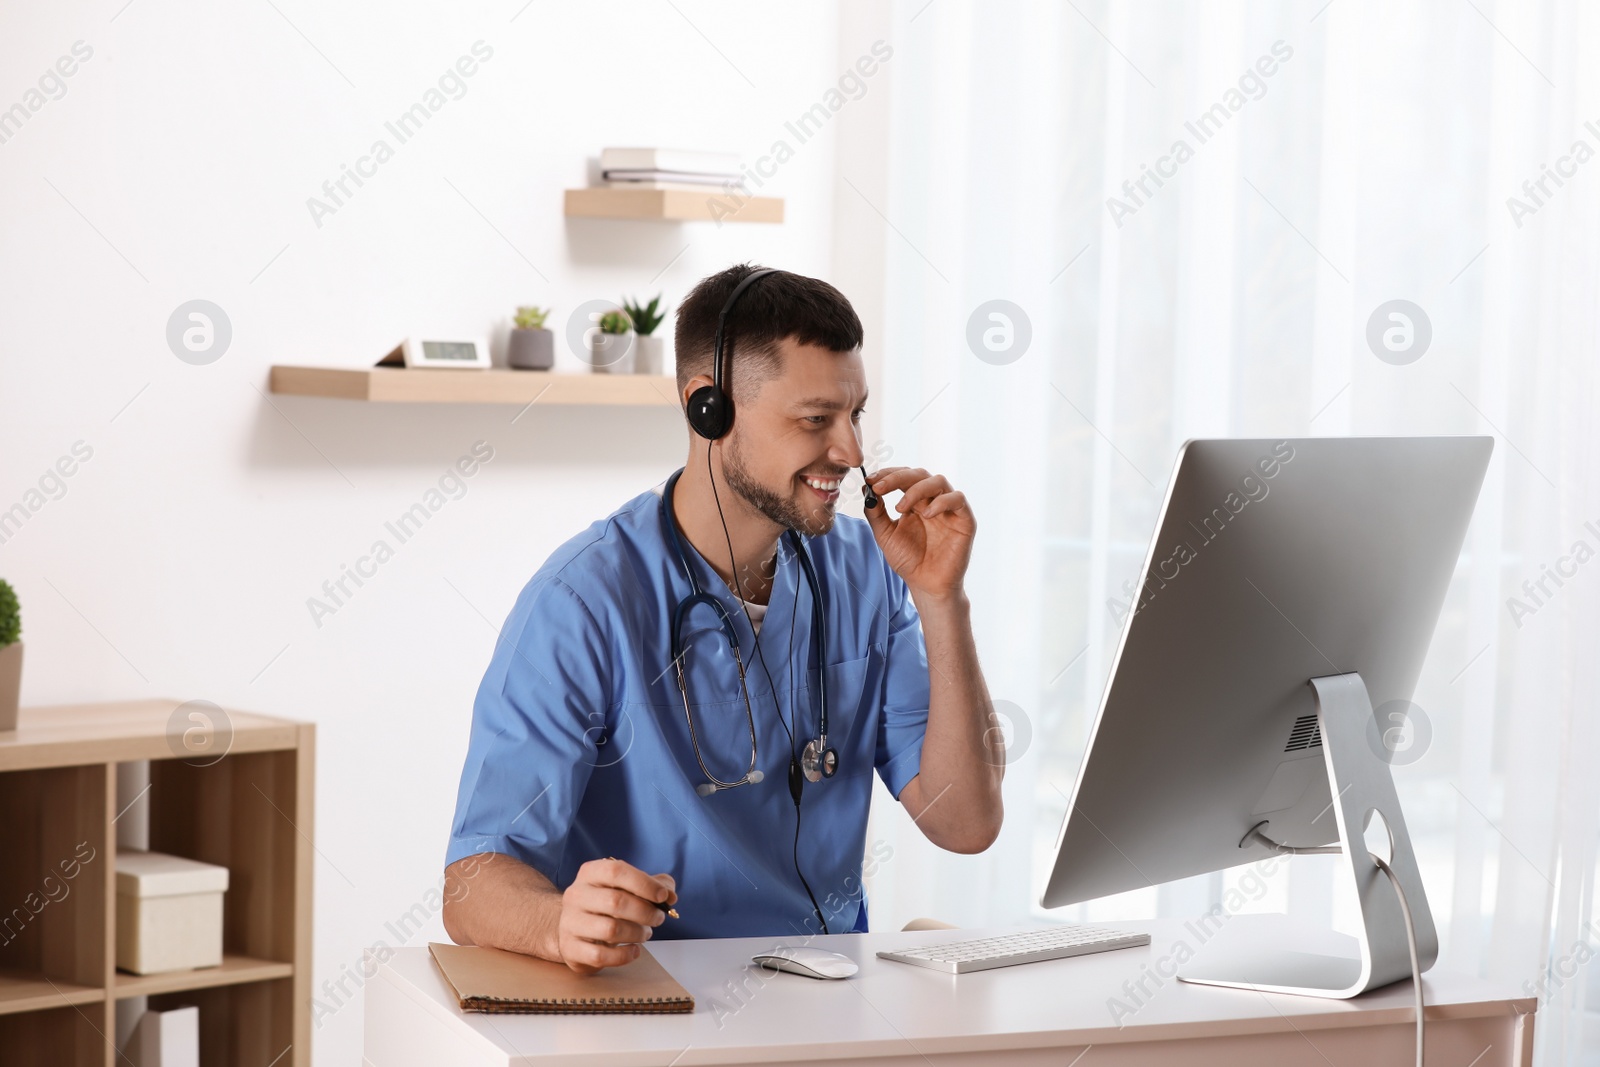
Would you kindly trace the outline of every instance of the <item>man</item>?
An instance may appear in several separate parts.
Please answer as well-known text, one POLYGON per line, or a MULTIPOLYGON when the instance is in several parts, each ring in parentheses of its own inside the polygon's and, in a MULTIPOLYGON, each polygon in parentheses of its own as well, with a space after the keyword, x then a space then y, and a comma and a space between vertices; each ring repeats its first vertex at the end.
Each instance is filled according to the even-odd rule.
POLYGON ((860 881, 873 769, 933 843, 954 852, 980 853, 999 833, 1004 753, 977 658, 963 583, 977 523, 963 495, 924 470, 894 466, 872 474, 867 521, 834 516, 845 478, 864 461, 858 431, 866 396, 861 323, 843 294, 823 281, 742 265, 702 280, 682 303, 676 325, 677 383, 683 405, 714 383, 713 347, 730 296, 746 281, 726 315, 724 382, 732 401, 732 426, 719 437, 691 433, 687 465, 663 487, 642 494, 559 549, 529 582, 512 610, 479 691, 447 858, 446 930, 458 943, 488 945, 559 961, 584 974, 631 961, 650 937, 790 935, 867 929, 860 881), (838 764, 831 776, 803 756, 822 733, 838 764))

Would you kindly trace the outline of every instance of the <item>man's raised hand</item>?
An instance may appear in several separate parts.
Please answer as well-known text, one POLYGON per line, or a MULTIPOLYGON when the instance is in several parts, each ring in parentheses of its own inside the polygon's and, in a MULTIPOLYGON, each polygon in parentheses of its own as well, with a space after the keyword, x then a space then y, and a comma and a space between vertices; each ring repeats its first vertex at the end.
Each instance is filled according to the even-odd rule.
POLYGON ((877 507, 864 509, 875 538, 891 568, 902 577, 913 594, 941 598, 961 593, 977 523, 964 495, 951 487, 947 479, 919 468, 889 467, 874 473, 868 482, 880 501, 877 507), (886 493, 901 491, 902 495, 893 508, 900 518, 891 518, 886 493))

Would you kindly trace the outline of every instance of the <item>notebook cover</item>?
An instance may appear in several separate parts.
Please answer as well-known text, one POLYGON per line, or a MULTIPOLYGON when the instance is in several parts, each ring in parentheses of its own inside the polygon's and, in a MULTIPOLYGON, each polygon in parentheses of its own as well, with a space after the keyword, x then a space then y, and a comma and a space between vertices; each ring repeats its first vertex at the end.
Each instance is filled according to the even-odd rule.
POLYGON ((694 998, 643 948, 638 958, 622 966, 604 969, 593 975, 582 977, 563 964, 497 949, 430 943, 429 950, 464 1012, 501 1013, 685 1013, 694 1011, 694 998))

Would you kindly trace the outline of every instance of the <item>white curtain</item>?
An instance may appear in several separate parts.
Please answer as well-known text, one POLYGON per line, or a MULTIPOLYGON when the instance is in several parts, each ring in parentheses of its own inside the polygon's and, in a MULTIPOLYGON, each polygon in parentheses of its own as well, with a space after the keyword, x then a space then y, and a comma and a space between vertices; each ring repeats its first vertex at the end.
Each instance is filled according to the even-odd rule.
MULTIPOLYGON (((879 451, 945 472, 974 498, 981 527, 970 587, 990 690, 1013 708, 1006 828, 998 845, 979 858, 939 854, 892 803, 876 805, 872 833, 894 849, 868 883, 876 929, 926 914, 972 926, 1044 921, 1036 900, 1122 623, 1111 604, 1136 576, 1178 445, 1187 437, 1493 433, 1496 454, 1414 701, 1432 726, 1426 752, 1394 770, 1443 942, 1440 966, 1528 983, 1540 994, 1539 1063, 1580 1063, 1587 1007, 1600 1008, 1600 985, 1588 967, 1600 817, 1596 693, 1600 686, 1600 559, 1561 563, 1580 541, 1600 552, 1600 440, 1596 373, 1600 246, 1600 8, 1574 0, 1154 4, 1096 0, 983 3, 907 0, 893 8, 887 179, 878 188, 849 183, 841 197, 868 197, 884 246, 879 451), (1396 366, 1368 347, 1368 317, 1399 298, 1423 309, 1432 337, 1421 358, 1396 366), (1032 332, 1026 351, 979 356, 968 342, 969 317, 993 299, 1016 305, 1032 332)), ((1066 920, 1190 914, 1218 898, 1232 875, 1214 875, 1048 915, 1066 920)), ((1259 907, 1339 924, 1350 919, 1320 858, 1292 862, 1259 907)))

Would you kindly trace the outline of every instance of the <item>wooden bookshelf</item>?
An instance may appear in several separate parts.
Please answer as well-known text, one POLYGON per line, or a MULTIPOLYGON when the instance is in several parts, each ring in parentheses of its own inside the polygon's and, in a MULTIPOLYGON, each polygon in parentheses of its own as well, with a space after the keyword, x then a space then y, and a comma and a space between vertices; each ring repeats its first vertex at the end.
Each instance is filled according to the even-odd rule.
POLYGON ((183 731, 191 725, 176 700, 21 709, 18 728, 0 737, 0 936, 0 1061, 11 1067, 108 1067, 125 1062, 114 1047, 116 1001, 146 995, 153 1010, 199 1005, 202 1067, 309 1067, 314 726, 247 712, 227 711, 231 734, 224 751, 194 757, 183 748, 183 731), (136 803, 149 805, 150 848, 228 867, 231 885, 224 899, 224 960, 222 966, 142 977, 115 970, 116 765, 150 760, 150 787, 136 803))
POLYGON ((271 368, 270 387, 273 394, 324 397, 384 403, 470 403, 564 405, 678 406, 675 378, 666 376, 625 374, 569 373, 491 369, 405 368, 378 367, 346 368, 276 365, 271 368))
POLYGON ((578 217, 654 221, 694 221, 782 223, 784 218, 784 202, 781 198, 763 197, 740 197, 715 191, 661 190, 597 187, 565 190, 564 214, 569 217, 578 217))

